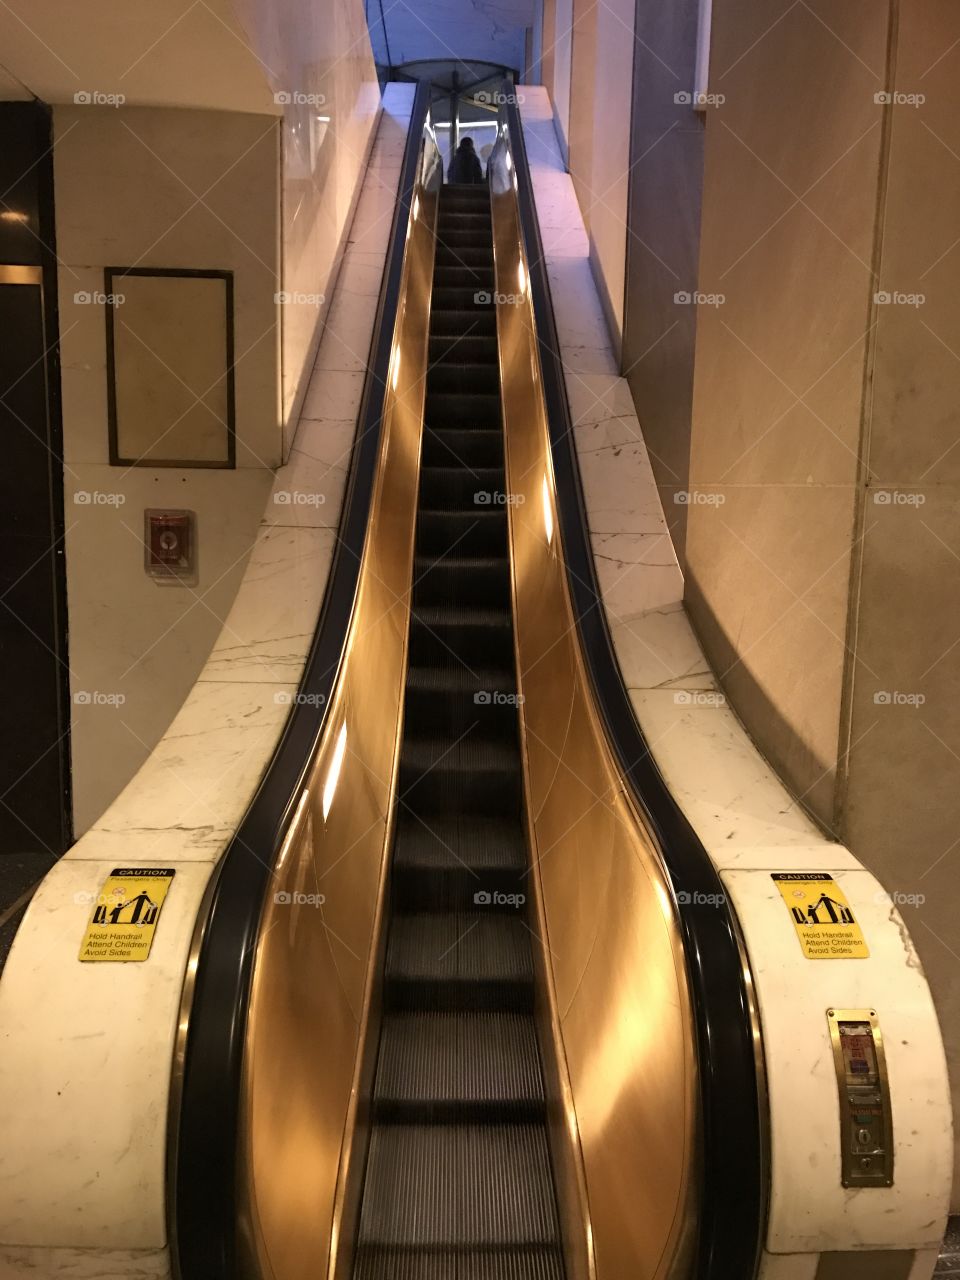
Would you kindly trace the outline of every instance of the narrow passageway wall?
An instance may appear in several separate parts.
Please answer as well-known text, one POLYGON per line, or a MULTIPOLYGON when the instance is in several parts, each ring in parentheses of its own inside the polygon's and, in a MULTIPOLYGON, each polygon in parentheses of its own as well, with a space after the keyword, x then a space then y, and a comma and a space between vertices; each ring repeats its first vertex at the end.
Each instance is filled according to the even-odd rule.
MULTIPOLYGON (((274 472, 290 451, 324 324, 338 326, 360 369, 367 350, 355 318, 331 315, 329 303, 377 122, 379 93, 362 4, 353 0, 323 14, 304 0, 242 0, 168 12, 166 6, 87 6, 82 16, 55 1, 22 13, 42 39, 26 38, 14 4, 0 18, 7 61, 16 82, 52 104, 63 405, 75 833, 86 831, 135 774, 178 711, 204 664, 228 614, 257 535, 274 472), (111 462, 109 318, 116 336, 116 378, 151 389, 143 409, 164 396, 170 426, 157 433, 155 465, 111 462), (196 520, 197 571, 189 584, 160 586, 144 572, 144 511, 151 508, 192 510, 196 520), (188 273, 166 281, 169 297, 183 295, 171 316, 108 302, 107 268, 188 273), (223 417, 228 363, 220 327, 232 332, 235 418, 233 465, 218 444, 214 466, 193 434, 211 425, 201 401, 223 417), (230 277, 216 335, 198 316, 191 272, 230 277), (171 358, 180 331, 181 359, 200 361, 208 337, 219 372, 195 388, 185 365, 171 358), (184 388, 196 402, 192 410, 178 402, 184 388)), ((341 437, 327 460, 330 480, 341 479, 347 459, 341 437)), ((395 186, 398 160, 390 155, 372 158, 379 176, 395 186)), ((318 479, 314 501, 325 502, 327 481, 318 479)))
POLYGON ((643 418, 644 435, 664 511, 681 565, 684 559, 695 352, 701 202, 706 115, 693 104, 699 0, 642 0, 637 4, 630 159, 626 281, 622 368, 643 418))
POLYGON ((956 391, 960 344, 960 258, 955 247, 960 190, 959 83, 960 14, 948 4, 775 5, 759 12, 728 0, 716 0, 710 87, 726 99, 708 116, 699 289, 724 301, 698 307, 696 378, 690 456, 686 604, 721 684, 752 736, 808 811, 880 878, 905 918, 934 992, 953 1072, 954 1102, 960 1104, 960 962, 956 950, 958 812, 960 585, 956 391))
POLYGON ((623 329, 631 95, 633 60, 634 0, 614 0, 599 7, 584 0, 545 0, 543 76, 556 112, 557 128, 589 236, 591 264, 612 334, 619 345, 623 329))
MULTIPOLYGON (((621 370, 628 378, 670 530, 685 576, 685 603, 725 698, 799 803, 888 886, 910 927, 937 1002, 960 1103, 960 961, 956 949, 960 646, 960 455, 956 395, 960 349, 960 253, 955 235, 960 198, 960 12, 945 0, 833 5, 713 0, 709 76, 694 85, 698 4, 638 0, 633 31, 633 111, 621 370), (708 95, 699 114, 674 98, 698 87, 708 95)), ((585 157, 619 99, 620 83, 597 53, 601 16, 576 5, 564 27, 558 0, 548 0, 543 70, 584 221, 614 346, 620 337, 611 309, 625 265, 596 251, 596 192, 585 157)), ((630 462, 623 448, 616 475, 626 484, 630 462)), ((569 356, 579 377, 590 352, 569 356)))

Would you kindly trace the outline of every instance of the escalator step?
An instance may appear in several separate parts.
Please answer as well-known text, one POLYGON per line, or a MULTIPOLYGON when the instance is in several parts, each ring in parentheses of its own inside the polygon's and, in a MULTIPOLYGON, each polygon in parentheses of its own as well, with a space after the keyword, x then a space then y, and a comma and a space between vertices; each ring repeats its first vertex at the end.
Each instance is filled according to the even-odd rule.
MULTIPOLYGON (((474 812, 501 817, 519 817, 521 798, 521 772, 517 743, 505 744, 468 733, 453 744, 446 738, 412 738, 406 732, 400 756, 400 800, 409 811, 426 816, 474 812)), ((477 706, 476 711, 481 715, 486 708, 477 706)))
MULTIPOLYGON (((429 509, 421 509, 418 516, 417 531, 417 554, 431 554, 437 557, 444 555, 455 549, 466 555, 507 555, 507 515, 505 505, 481 501, 473 504, 473 509, 462 511, 440 511, 429 509)), ((461 446, 454 446, 456 452, 461 453, 461 446)))
POLYGON ((545 1114, 544 1090, 533 1018, 517 1014, 467 1012, 463 1014, 391 1013, 384 1021, 374 1089, 374 1116, 380 1122, 420 1123, 537 1120, 545 1114))
POLYGON ((429 1250, 364 1245, 358 1250, 355 1274, 356 1280, 564 1280, 564 1270, 559 1247, 522 1247, 499 1248, 495 1253, 470 1250, 429 1250))
POLYGON ((468 288, 473 290, 492 292, 494 283, 492 267, 458 264, 450 266, 438 266, 435 273, 433 289, 468 288))
POLYGON ((527 874, 528 862, 522 832, 518 824, 485 817, 432 818, 424 822, 402 811, 398 817, 394 868, 415 874, 438 875, 455 868, 463 869, 467 875, 489 879, 501 871, 508 878, 527 874))
MULTIPOLYGON (((470 430, 429 428, 424 431, 422 461, 425 466, 453 466, 459 464, 469 468, 479 468, 502 469, 504 462, 502 430, 498 427, 470 430)), ((488 497, 477 499, 477 506, 492 505, 492 499, 488 497)))
POLYGON ((524 920, 525 903, 509 909, 491 910, 493 904, 477 903, 469 912, 425 913, 394 916, 387 945, 383 995, 385 1007, 395 1010, 418 1011, 500 1011, 529 1012, 533 1006, 533 968, 530 933, 524 920))
POLYGON ((491 225, 488 218, 486 224, 464 227, 458 218, 438 223, 438 241, 447 247, 456 248, 462 247, 479 248, 490 252, 491 244, 491 225))
POLYGON ((499 392, 478 393, 467 396, 460 394, 451 394, 428 390, 425 407, 425 424, 434 428, 452 427, 471 429, 485 427, 498 427, 501 423, 501 404, 499 392))
POLYGON ((475 894, 487 894, 486 911, 512 913, 524 906, 530 891, 527 860, 521 832, 517 824, 501 823, 489 818, 477 819, 472 831, 468 820, 421 819, 403 812, 398 831, 392 874, 392 896, 396 913, 451 912, 476 907, 475 894))
POLYGON ((369 1156, 368 1187, 361 1214, 360 1242, 416 1247, 420 1249, 453 1246, 463 1249, 487 1249, 498 1246, 553 1245, 559 1240, 547 1142, 542 1126, 517 1125, 491 1126, 458 1125, 440 1126, 379 1125, 374 1128, 369 1156))
POLYGON ((493 268, 493 249, 491 244, 479 247, 473 247, 461 245, 449 246, 438 240, 435 257, 436 265, 441 266, 456 266, 460 267, 472 265, 493 268))
POLYGON ((443 606, 427 608, 413 608, 411 620, 409 650, 410 662, 416 665, 461 666, 474 669, 494 667, 514 671, 513 631, 510 612, 455 609, 443 606))
POLYGON ((485 313, 495 318, 492 289, 480 289, 464 286, 436 286, 433 290, 431 304, 431 322, 439 311, 452 310, 472 312, 474 310, 485 313))
POLYGON ((420 501, 426 507, 439 510, 487 507, 503 504, 505 492, 505 472, 499 467, 434 466, 426 465, 422 468, 420 486, 420 501))
POLYGON ((476 736, 512 742, 517 740, 517 694, 511 672, 492 670, 470 671, 462 667, 411 667, 408 673, 405 697, 405 721, 410 724, 429 724, 435 733, 448 735, 453 741, 469 730, 476 736))
POLYGON ((451 334, 440 337, 431 336, 429 343, 429 360, 431 364, 451 360, 473 364, 488 363, 498 369, 498 347, 496 334, 482 335, 467 332, 462 335, 451 334))
MULTIPOLYGON (((457 337, 466 334, 496 336, 496 308, 492 303, 476 304, 473 297, 477 290, 455 290, 444 290, 444 297, 448 300, 454 295, 467 294, 468 302, 464 304, 464 309, 459 309, 455 299, 452 306, 438 305, 439 292, 435 292, 432 305, 430 331, 432 338, 457 337)), ((492 299, 492 292, 484 295, 492 299)))
POLYGON ((511 597, 509 562, 505 557, 467 557, 453 552, 439 561, 431 557, 417 556, 414 562, 413 600, 416 605, 448 605, 499 609, 510 607, 511 597))
POLYGON ((476 395, 495 397, 499 406, 499 368, 497 364, 489 361, 468 364, 462 357, 458 359, 451 358, 429 366, 427 376, 427 401, 434 395, 452 395, 470 398, 476 395))

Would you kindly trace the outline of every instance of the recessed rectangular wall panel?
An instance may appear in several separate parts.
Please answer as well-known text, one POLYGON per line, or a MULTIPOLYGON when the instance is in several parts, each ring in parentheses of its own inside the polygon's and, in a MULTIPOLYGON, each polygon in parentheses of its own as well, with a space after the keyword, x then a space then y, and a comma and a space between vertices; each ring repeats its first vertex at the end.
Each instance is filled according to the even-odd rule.
POLYGON ((233 317, 232 274, 228 272, 116 268, 105 271, 110 458, 113 465, 232 467, 235 462, 233 365, 233 317))

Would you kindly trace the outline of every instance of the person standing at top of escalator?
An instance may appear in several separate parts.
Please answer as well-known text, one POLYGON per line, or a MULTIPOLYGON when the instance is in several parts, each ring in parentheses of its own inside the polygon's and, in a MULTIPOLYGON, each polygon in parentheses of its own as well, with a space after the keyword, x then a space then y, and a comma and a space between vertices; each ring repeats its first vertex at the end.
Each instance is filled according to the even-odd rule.
POLYGON ((467 136, 461 140, 448 168, 448 183, 459 183, 478 184, 483 182, 483 173, 481 163, 475 151, 473 139, 467 136))

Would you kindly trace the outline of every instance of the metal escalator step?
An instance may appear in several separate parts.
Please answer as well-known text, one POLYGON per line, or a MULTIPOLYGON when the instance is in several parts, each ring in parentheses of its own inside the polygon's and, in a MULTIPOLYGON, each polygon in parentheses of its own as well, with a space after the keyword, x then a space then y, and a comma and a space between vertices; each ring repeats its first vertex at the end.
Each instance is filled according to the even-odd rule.
POLYGON ((473 508, 459 511, 438 511, 430 509, 421 509, 418 515, 417 532, 417 554, 444 555, 455 549, 465 554, 508 555, 506 506, 486 500, 473 503, 473 508))
POLYGON ((497 610, 468 610, 439 606, 412 609, 409 648, 409 662, 422 666, 464 666, 471 670, 493 667, 514 671, 513 626, 510 612, 497 610))
POLYGON ((464 667, 444 667, 433 669, 440 673, 452 675, 463 673, 468 679, 469 687, 454 687, 408 681, 404 702, 407 723, 429 725, 432 731, 454 741, 468 732, 474 738, 506 742, 518 741, 516 697, 510 672, 484 673, 476 677, 464 667))
POLYGON ((459 510, 503 504, 505 492, 505 474, 502 467, 468 467, 461 464, 453 466, 422 466, 420 485, 420 502, 426 507, 439 510, 448 509, 459 510))
POLYGON ((436 394, 454 394, 460 397, 471 397, 478 394, 496 396, 499 403, 500 380, 498 363, 489 361, 467 363, 462 357, 458 359, 451 358, 431 365, 427 373, 427 397, 436 394))
POLYGON ((430 1013, 392 1013, 384 1020, 374 1088, 373 1111, 377 1122, 429 1123, 510 1122, 544 1119, 545 1099, 534 1020, 530 1015, 499 1013, 430 1013))
POLYGON ((480 289, 470 286, 454 286, 434 285, 431 302, 431 326, 436 320, 438 313, 447 310, 486 314, 495 320, 496 314, 493 296, 493 290, 488 288, 480 289))
POLYGON ((533 1011, 533 976, 532 937, 524 921, 525 904, 519 903, 509 912, 491 909, 483 901, 469 911, 396 915, 391 922, 387 944, 383 997, 386 1009, 413 1011, 533 1011))
POLYGON ((471 831, 469 819, 419 818, 405 811, 398 826, 391 881, 393 909, 396 913, 453 912, 476 907, 474 899, 479 892, 490 898, 484 909, 491 914, 516 912, 520 898, 526 899, 530 891, 526 851, 518 823, 501 823, 487 818, 475 820, 475 828, 471 831))
POLYGON ((510 608, 511 598, 510 561, 505 557, 471 557, 459 554, 457 549, 443 558, 417 556, 414 561, 413 602, 427 606, 447 604, 486 608, 510 608))
POLYGON ((398 815, 394 868, 436 875, 452 868, 463 868, 467 875, 489 878, 501 872, 509 877, 527 874, 528 863, 523 835, 519 825, 489 817, 460 816, 422 820, 402 812, 398 815))
MULTIPOLYGON (((433 428, 426 428, 423 439, 422 460, 424 466, 454 466, 458 463, 469 468, 502 468, 504 464, 504 452, 502 431, 498 426, 473 430, 433 428)), ((478 505, 490 504, 492 500, 488 497, 478 499, 478 505)))
POLYGON ((437 265, 434 276, 433 288, 471 288, 475 290, 493 291, 494 279, 492 265, 481 265, 457 264, 455 265, 437 265))
POLYGON ((362 1245, 357 1254, 355 1280, 565 1280, 561 1251, 558 1246, 520 1246, 502 1247, 491 1253, 475 1250, 425 1249, 362 1245))
POLYGON ((438 239, 435 258, 437 266, 455 266, 459 267, 474 266, 493 267, 493 248, 491 243, 481 247, 470 247, 463 245, 447 246, 438 239))
POLYGON ((474 302, 474 295, 479 291, 492 298, 492 293, 488 295, 483 291, 464 289, 445 290, 438 306, 438 293, 434 294, 431 315, 430 332, 433 340, 445 336, 458 336, 468 333, 472 335, 488 335, 497 337, 496 309, 492 302, 479 304, 474 302), (461 308, 456 299, 466 293, 466 300, 461 308))
POLYGON ((515 742, 507 744, 468 732, 457 741, 446 738, 410 738, 409 732, 405 733, 400 759, 399 780, 399 800, 411 812, 425 816, 472 812, 519 819, 522 781, 518 748, 515 742))
POLYGON ((499 818, 520 818, 522 779, 520 756, 516 742, 494 741, 468 730, 458 741, 442 737, 428 737, 413 739, 405 732, 399 765, 399 800, 412 813, 427 816, 457 813, 489 814, 499 818))
POLYGON ((487 363, 498 369, 498 346, 496 334, 476 334, 466 331, 463 335, 451 334, 439 337, 431 336, 429 342, 429 360, 431 364, 448 361, 461 362, 472 364, 487 363))
POLYGON ((499 391, 468 394, 450 393, 428 389, 425 407, 425 423, 431 427, 455 427, 468 429, 501 426, 501 401, 499 391))
POLYGON ((454 248, 464 247, 481 248, 488 252, 491 248, 491 222, 489 218, 483 223, 470 224, 464 223, 458 218, 445 219, 438 223, 437 239, 438 245, 454 248))
POLYGON ((546 1137, 541 1126, 510 1125, 500 1126, 448 1125, 433 1126, 377 1125, 372 1135, 359 1237, 361 1245, 368 1244, 491 1250, 500 1246, 557 1245, 559 1236, 546 1137))

